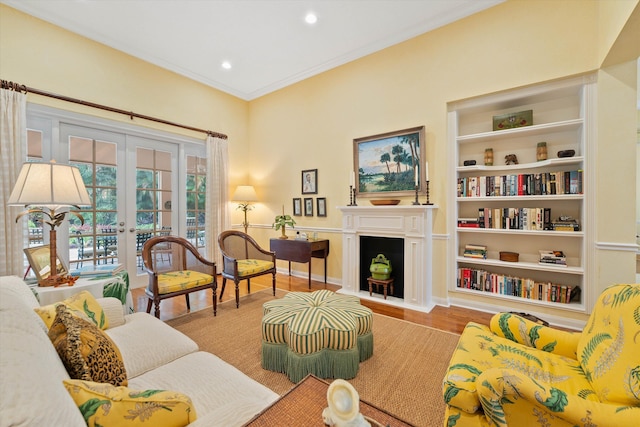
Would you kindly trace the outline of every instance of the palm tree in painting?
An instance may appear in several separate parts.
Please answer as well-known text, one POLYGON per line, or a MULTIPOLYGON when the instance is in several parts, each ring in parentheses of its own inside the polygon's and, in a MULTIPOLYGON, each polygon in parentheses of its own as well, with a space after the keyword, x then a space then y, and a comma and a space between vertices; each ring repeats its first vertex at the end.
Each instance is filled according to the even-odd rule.
POLYGON ((389 153, 385 153, 381 155, 380 162, 386 164, 389 175, 391 173, 389 165, 390 160, 391 161, 390 155, 389 153))
POLYGON ((396 162, 397 167, 396 168, 396 172, 399 173, 401 172, 401 165, 403 157, 403 154, 407 154, 406 153, 404 149, 401 145, 396 145, 392 147, 393 161, 396 162))
POLYGON ((413 168, 414 170, 419 163, 420 159, 418 155, 419 151, 418 149, 419 139, 418 141, 419 136, 416 132, 415 134, 411 134, 403 136, 400 141, 401 144, 408 144, 410 149, 411 154, 411 158, 413 162, 413 168))

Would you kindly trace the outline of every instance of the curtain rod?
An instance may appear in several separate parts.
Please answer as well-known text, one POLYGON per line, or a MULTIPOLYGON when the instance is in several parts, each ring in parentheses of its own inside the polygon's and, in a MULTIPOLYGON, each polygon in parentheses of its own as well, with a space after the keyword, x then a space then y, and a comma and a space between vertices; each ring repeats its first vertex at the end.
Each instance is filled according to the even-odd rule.
POLYGON ((203 133, 222 139, 228 139, 227 135, 207 130, 189 126, 137 113, 82 100, 37 89, 28 87, 20 84, 4 80, 0 80, 1 88, 26 93, 32 93, 65 101, 121 114, 129 116, 132 121, 134 117, 172 126, 203 133))

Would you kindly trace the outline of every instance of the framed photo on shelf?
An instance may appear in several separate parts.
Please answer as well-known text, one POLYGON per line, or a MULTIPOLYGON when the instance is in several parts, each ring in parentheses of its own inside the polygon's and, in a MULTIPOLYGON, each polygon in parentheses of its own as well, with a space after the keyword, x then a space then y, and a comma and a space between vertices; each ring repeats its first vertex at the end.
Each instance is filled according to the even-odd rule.
POLYGON ((310 170, 303 170, 301 174, 302 182, 302 194, 317 194, 318 186, 318 169, 312 169, 310 170))
POLYGON ((326 198, 322 197, 321 199, 320 197, 316 199, 317 205, 317 216, 320 217, 325 217, 327 216, 326 209, 326 198))
MULTIPOLYGON (((51 275, 50 261, 50 249, 49 245, 43 245, 39 246, 26 248, 24 250, 30 265, 30 266, 39 282, 40 281, 46 279, 51 275)), ((58 275, 68 275, 68 270, 57 254, 56 257, 56 267, 58 275)))
POLYGON ((358 196, 373 197, 410 196, 414 194, 416 185, 418 185, 418 191, 423 191, 425 182, 427 178, 425 148, 425 127, 421 126, 392 132, 354 139, 354 160, 355 186, 358 196))
POLYGON ((313 216, 313 198, 304 198, 304 215, 307 216, 313 216))
POLYGON ((302 216, 302 199, 300 198, 293 198, 293 215, 296 216, 302 216))

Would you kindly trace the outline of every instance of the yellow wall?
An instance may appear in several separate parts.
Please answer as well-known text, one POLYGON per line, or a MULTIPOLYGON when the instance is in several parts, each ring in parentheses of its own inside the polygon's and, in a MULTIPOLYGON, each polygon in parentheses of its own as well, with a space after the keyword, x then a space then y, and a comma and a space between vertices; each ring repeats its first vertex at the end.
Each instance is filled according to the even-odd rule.
MULTIPOLYGON (((228 135, 231 161, 241 165, 248 146, 248 102, 201 84, 72 33, 6 6, 0 4, 0 78, 43 90, 164 119, 199 128, 211 130, 228 135)), ((192 132, 139 119, 132 121, 127 117, 117 114, 30 94, 27 101, 39 104, 182 134, 200 139, 205 137, 203 133, 192 132)), ((244 175, 247 171, 243 170, 238 175, 244 175)))
MULTIPOLYGON (((292 213, 292 197, 301 197, 301 169, 318 169, 318 197, 327 197, 328 218, 296 217, 299 230, 315 232, 332 240, 328 277, 341 280, 341 218, 335 206, 348 204, 349 175, 353 169, 353 139, 425 124, 432 199, 439 207, 435 220, 434 295, 443 301, 447 296, 447 281, 453 280, 446 268, 449 240, 446 208, 454 201, 448 191, 447 102, 597 70, 616 44, 632 10, 637 14, 638 0, 604 1, 550 0, 527 1, 510 0, 488 10, 339 67, 247 103, 0 5, 0 77, 46 90, 127 109, 225 133, 230 136, 231 186, 253 183, 261 200, 249 214, 252 235, 264 244, 278 233, 268 228, 284 204, 286 213, 292 213)), ((598 204, 598 238, 624 244, 633 242, 634 232, 627 233, 627 215, 620 221, 607 221, 616 211, 635 211, 634 200, 622 186, 611 185, 621 179, 619 171, 595 194, 598 204)), ((625 164, 635 159, 635 136, 626 142, 627 123, 616 121, 614 113, 600 115, 597 172, 600 177, 618 168, 621 157, 625 164), (615 154, 606 150, 610 143, 616 146, 615 154)), ((619 99, 626 105, 628 96, 626 77, 633 66, 626 64, 619 69, 613 64, 602 73, 605 104, 599 107, 617 109, 619 99)), ((613 261, 605 253, 597 270, 598 289, 626 274, 626 261, 613 261)), ((68 104, 55 104, 60 107, 97 115, 109 114, 68 104)), ((52 100, 29 96, 31 102, 53 104, 52 100)), ((240 211, 232 213, 233 224, 242 222, 240 211)), ((322 266, 314 259, 313 272, 320 275, 322 266)), ((624 53, 638 52, 625 46, 624 53)), ((296 265, 304 275, 307 267, 296 265)))

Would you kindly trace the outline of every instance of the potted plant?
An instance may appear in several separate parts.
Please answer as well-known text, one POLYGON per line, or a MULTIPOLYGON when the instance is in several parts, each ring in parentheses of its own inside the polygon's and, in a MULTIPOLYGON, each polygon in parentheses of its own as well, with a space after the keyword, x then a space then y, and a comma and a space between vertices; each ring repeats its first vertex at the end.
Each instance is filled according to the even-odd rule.
POLYGON ((273 227, 276 231, 280 229, 282 230, 282 235, 278 238, 283 239, 289 239, 285 232, 286 226, 294 227, 296 223, 294 219, 289 215, 285 215, 284 210, 284 205, 283 210, 281 215, 277 215, 274 220, 273 227))

